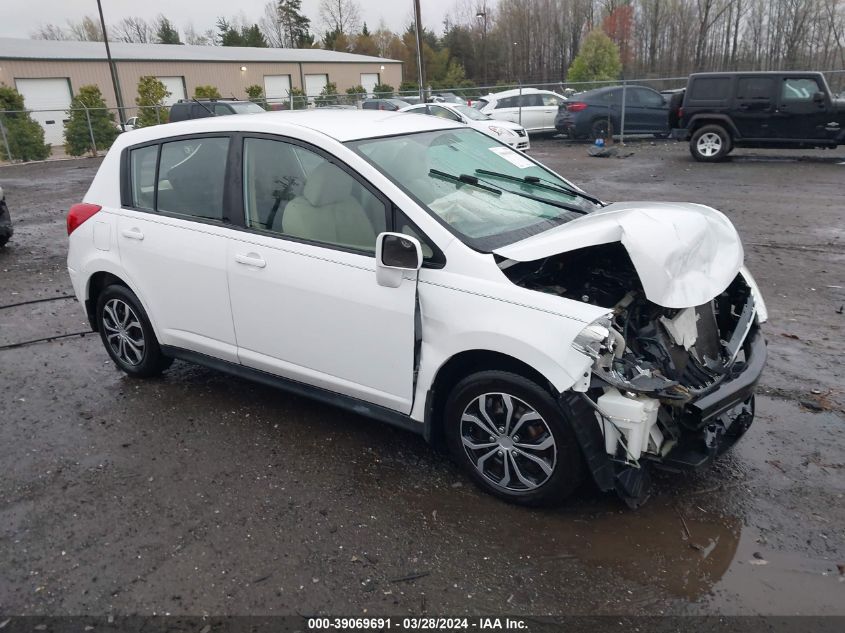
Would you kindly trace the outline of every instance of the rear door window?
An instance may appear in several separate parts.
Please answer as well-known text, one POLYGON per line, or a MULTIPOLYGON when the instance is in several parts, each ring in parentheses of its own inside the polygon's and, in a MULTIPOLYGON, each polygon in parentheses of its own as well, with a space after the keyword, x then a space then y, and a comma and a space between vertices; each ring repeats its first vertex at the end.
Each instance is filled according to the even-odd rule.
POLYGON ((738 99, 743 100, 766 100, 772 98, 775 79, 770 77, 743 77, 738 79, 736 94, 738 99))
POLYGON ((513 108, 519 106, 519 96, 511 96, 498 100, 496 104, 496 109, 513 108))
POLYGON ((223 220, 224 214, 223 196, 229 141, 228 136, 214 138, 194 138, 164 143, 161 148, 158 172, 157 195, 157 211, 214 220, 223 220))

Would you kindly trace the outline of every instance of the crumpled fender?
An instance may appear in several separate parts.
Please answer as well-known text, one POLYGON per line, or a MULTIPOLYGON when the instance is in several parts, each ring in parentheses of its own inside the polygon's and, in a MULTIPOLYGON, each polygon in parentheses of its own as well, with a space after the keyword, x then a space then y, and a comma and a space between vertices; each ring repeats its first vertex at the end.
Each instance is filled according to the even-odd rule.
POLYGON ((685 308, 704 304, 725 290, 743 266, 744 254, 740 238, 731 222, 719 211, 703 205, 687 203, 641 202, 623 202, 612 204, 561 226, 494 251, 498 256, 517 261, 534 261, 560 253, 618 241, 624 246, 638 274, 647 298, 658 305, 670 308, 685 308))

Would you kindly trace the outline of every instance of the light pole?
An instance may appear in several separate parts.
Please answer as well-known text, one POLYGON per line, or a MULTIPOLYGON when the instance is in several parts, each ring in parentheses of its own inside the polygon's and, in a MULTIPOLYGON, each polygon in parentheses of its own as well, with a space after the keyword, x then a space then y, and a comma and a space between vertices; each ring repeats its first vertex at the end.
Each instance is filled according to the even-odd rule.
POLYGON ((483 85, 487 86, 487 68, 486 45, 486 39, 488 14, 486 8, 486 2, 478 11, 476 14, 476 18, 483 18, 482 37, 482 63, 483 85))
POLYGON ((422 104, 426 102, 425 95, 423 63, 422 46, 422 33, 423 33, 421 21, 420 0, 414 0, 415 29, 416 33, 417 60, 418 64, 418 71, 419 93, 422 104))
POLYGON ((114 61, 111 55, 107 31, 102 8, 101 0, 97 0, 99 14, 105 47, 113 85, 118 111, 118 119, 122 129, 123 129, 125 113, 120 86, 119 79, 114 61))

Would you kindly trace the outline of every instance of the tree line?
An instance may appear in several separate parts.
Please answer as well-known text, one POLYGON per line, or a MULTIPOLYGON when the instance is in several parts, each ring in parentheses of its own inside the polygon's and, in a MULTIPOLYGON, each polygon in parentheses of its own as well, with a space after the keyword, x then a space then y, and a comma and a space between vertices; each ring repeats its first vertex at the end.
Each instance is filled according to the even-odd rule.
MULTIPOLYGON (((703 70, 845 69, 845 0, 459 0, 444 18, 440 33, 424 28, 422 47, 427 83, 445 87, 521 82, 530 83, 565 81, 589 33, 600 29, 619 50, 620 76, 635 77, 681 76, 703 70)), ((162 14, 149 22, 137 17, 126 17, 110 28, 110 38, 116 41, 263 47, 315 47, 402 60, 408 89, 417 75, 416 35, 413 23, 397 33, 382 22, 375 29, 360 20, 360 4, 355 0, 319 0, 319 22, 315 26, 302 11, 302 0, 277 0, 266 3, 263 14, 251 20, 244 15, 218 18, 214 27, 200 32, 189 24, 180 31, 162 14)), ((48 39, 103 40, 98 20, 89 17, 62 27, 51 24, 40 27, 33 37, 48 39)))

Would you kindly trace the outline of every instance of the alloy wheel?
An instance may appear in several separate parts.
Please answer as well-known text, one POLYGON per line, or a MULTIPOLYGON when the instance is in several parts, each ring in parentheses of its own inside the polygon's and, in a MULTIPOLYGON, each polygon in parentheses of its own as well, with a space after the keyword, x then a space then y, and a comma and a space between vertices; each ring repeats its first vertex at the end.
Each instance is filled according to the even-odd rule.
POLYGON ((708 132, 701 135, 697 142, 697 150, 701 155, 709 158, 714 156, 720 152, 722 148, 722 138, 717 134, 712 132, 708 132))
POLYGON ((551 429, 541 415, 527 403, 507 393, 485 393, 472 400, 463 411, 460 430, 462 444, 471 463, 480 474, 496 486, 509 491, 524 492, 535 490, 547 482, 554 472, 557 460, 557 449, 551 429))
POLYGON ((145 349, 144 333, 139 319, 129 304, 116 298, 107 301, 103 308, 102 319, 102 324, 105 331, 107 343, 115 356, 123 363, 130 366, 137 366, 143 361, 145 349))

